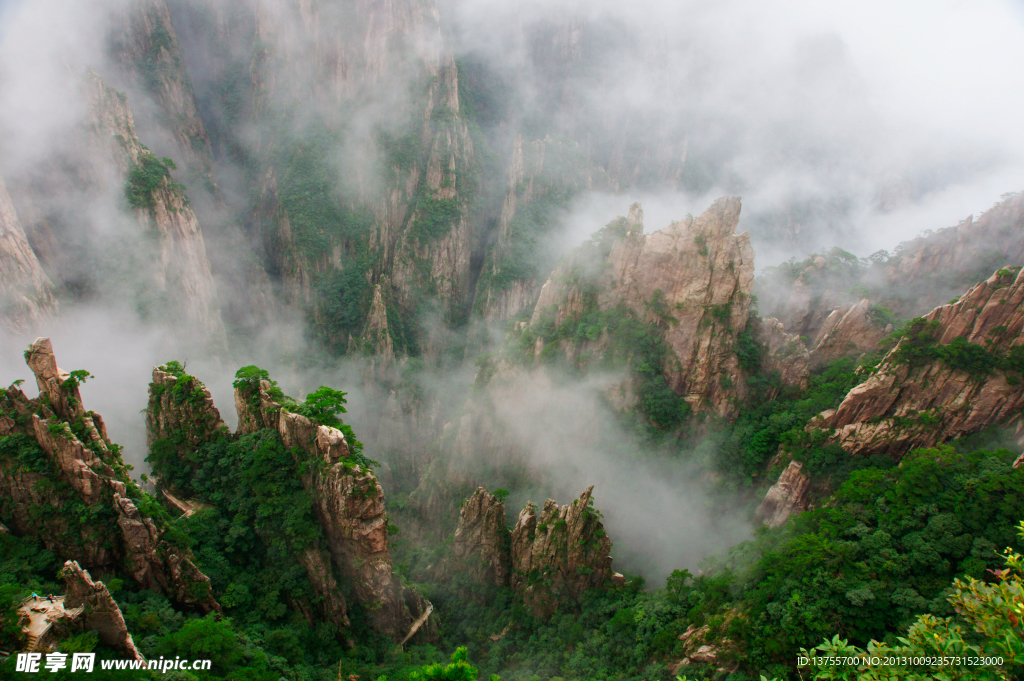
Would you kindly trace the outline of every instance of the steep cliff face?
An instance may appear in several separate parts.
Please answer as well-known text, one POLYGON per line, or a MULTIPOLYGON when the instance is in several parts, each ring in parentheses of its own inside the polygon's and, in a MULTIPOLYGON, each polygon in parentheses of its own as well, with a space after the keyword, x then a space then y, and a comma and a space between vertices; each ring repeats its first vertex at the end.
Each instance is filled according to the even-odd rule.
MULTIPOLYGON (((641 319, 658 325, 669 352, 662 367, 667 384, 697 412, 712 411, 725 416, 736 410, 732 399, 744 393, 744 385, 734 349, 737 335, 747 324, 753 275, 753 253, 747 233, 735 234, 740 212, 739 198, 720 198, 701 216, 684 220, 645 236, 640 205, 633 206, 628 217, 606 227, 606 237, 612 236, 605 255, 595 259, 582 250, 555 271, 542 288, 530 325, 553 323, 556 328, 581 317, 591 306, 602 312, 624 305, 641 319)), ((566 345, 567 355, 576 350, 566 345)))
POLYGON ((907 336, 886 356, 873 375, 850 392, 837 409, 823 412, 811 426, 835 430, 829 439, 855 455, 885 454, 897 459, 913 448, 930 446, 989 426, 1018 419, 1024 403, 1024 386, 1021 381, 1021 334, 1024 329, 1024 283, 1018 270, 1000 270, 984 282, 973 287, 956 302, 937 308, 911 327, 907 336))
POLYGON ((226 431, 227 427, 214 403, 209 391, 201 382, 184 373, 184 367, 175 362, 154 368, 149 389, 149 405, 146 411, 147 445, 150 449, 157 441, 168 440, 175 445, 179 458, 186 460, 185 454, 190 450, 226 431))
POLYGON ((220 315, 215 286, 206 252, 201 228, 182 187, 173 181, 167 160, 157 159, 138 139, 131 110, 126 98, 93 73, 86 82, 89 105, 89 124, 95 159, 109 161, 118 171, 130 206, 142 233, 155 235, 158 247, 150 266, 153 285, 165 297, 165 304, 184 317, 206 337, 223 342, 223 325, 220 315))
POLYGON ((868 299, 862 299, 858 304, 843 304, 830 312, 821 325, 811 346, 811 356, 816 363, 824 363, 845 356, 858 355, 877 351, 879 343, 893 329, 892 325, 871 318, 872 306, 868 299))
POLYGON ((881 302, 906 317, 922 314, 958 295, 999 267, 1008 264, 1024 264, 1024 192, 1003 195, 1003 200, 975 219, 972 215, 954 227, 947 228, 902 244, 897 255, 885 264, 885 288, 895 295, 880 298, 881 302))
POLYGON ((111 50, 114 57, 128 73, 135 86, 154 100, 157 112, 154 123, 171 130, 179 154, 190 178, 197 179, 194 189, 216 193, 212 172, 212 160, 210 139, 200 115, 191 83, 182 62, 177 36, 166 2, 162 0, 147 0, 132 4, 120 17, 111 37, 111 50))
MULTIPOLYGON (((392 567, 389 548, 388 518, 382 489, 372 470, 360 464, 353 456, 341 430, 317 423, 282 404, 268 380, 237 382, 234 398, 239 419, 236 437, 270 429, 275 430, 283 447, 295 457, 295 472, 311 502, 311 511, 323 537, 290 546, 296 561, 301 564, 318 599, 319 614, 338 627, 349 627, 348 610, 345 594, 349 589, 375 630, 398 640, 410 634, 415 624, 419 637, 431 637, 437 626, 429 617, 430 604, 415 590, 404 586, 392 567)), ((190 465, 194 450, 206 442, 233 437, 223 425, 205 387, 194 377, 181 375, 175 362, 154 370, 147 416, 154 453, 165 465, 190 465), (169 441, 174 458, 166 459, 167 453, 156 451, 169 441)))
POLYGON ((785 332, 783 323, 773 317, 762 319, 756 331, 758 336, 765 345, 767 350, 763 362, 763 370, 768 373, 777 372, 782 385, 806 388, 809 374, 811 359, 810 354, 799 337, 785 332))
POLYGON ((472 294, 471 255, 480 237, 480 227, 469 206, 479 189, 476 154, 459 97, 459 71, 452 56, 442 48, 437 5, 431 0, 405 0, 393 3, 355 2, 344 10, 298 2, 257 5, 253 57, 249 69, 253 99, 250 123, 260 132, 252 155, 260 162, 253 180, 261 188, 252 208, 252 235, 262 244, 268 272, 280 279, 287 299, 304 304, 321 339, 340 353, 360 344, 370 315, 375 315, 374 327, 388 329, 399 355, 415 342, 409 321, 424 311, 424 301, 434 301, 446 322, 464 319, 472 294), (304 122, 283 131, 280 122, 297 116, 304 122), (379 285, 384 310, 372 305, 379 285), (374 125, 351 126, 352 120, 364 117, 374 125), (358 164, 341 160, 356 155, 358 164))
POLYGON ((97 631, 100 639, 104 644, 117 648, 130 660, 145 660, 137 649, 120 610, 103 582, 93 580, 90 574, 75 561, 67 561, 60 572, 66 586, 64 606, 65 610, 83 609, 81 613, 76 619, 85 631, 97 631))
POLYGON ((0 324, 13 331, 24 331, 55 314, 57 310, 57 304, 51 293, 52 284, 44 272, 27 238, 1 176, 0 177, 0 324))
POLYGON ((586 590, 623 582, 621 576, 611 570, 611 543, 600 520, 600 514, 592 508, 592 486, 569 505, 560 507, 549 498, 540 512, 531 503, 521 512, 511 536, 511 555, 512 567, 510 582, 512 589, 523 597, 525 604, 537 617, 548 618, 562 605, 574 605, 586 590))
POLYGON ((481 487, 465 500, 459 513, 459 520, 450 552, 443 565, 443 575, 448 578, 457 576, 488 587, 500 587, 508 584, 510 563, 509 544, 510 535, 507 527, 504 503, 481 487))
POLYGON ((3 392, 4 414, 0 419, 0 436, 7 436, 0 458, 0 515, 15 534, 35 536, 54 552, 100 572, 123 574, 143 588, 163 593, 183 605, 208 611, 220 608, 211 594, 209 579, 196 568, 190 551, 173 543, 165 519, 141 512, 136 504, 145 498, 129 477, 116 446, 108 440, 101 417, 84 409, 77 384, 85 378, 58 370, 49 339, 38 339, 25 355, 40 387, 40 398, 30 400, 15 385, 3 392), (54 510, 39 515, 38 508, 54 510))

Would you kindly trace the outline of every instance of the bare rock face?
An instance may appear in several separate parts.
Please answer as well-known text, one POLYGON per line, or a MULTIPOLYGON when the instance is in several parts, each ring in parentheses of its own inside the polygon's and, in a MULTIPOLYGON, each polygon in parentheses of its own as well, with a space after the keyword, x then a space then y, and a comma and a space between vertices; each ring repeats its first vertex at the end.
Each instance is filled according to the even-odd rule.
POLYGON ((76 384, 68 373, 59 370, 49 339, 39 338, 25 355, 40 388, 40 397, 32 401, 15 386, 3 391, 4 415, 0 420, 0 435, 26 435, 47 457, 29 468, 19 461, 0 457, 0 500, 16 534, 36 536, 48 548, 93 569, 115 572, 123 570, 143 588, 164 593, 181 604, 207 611, 220 609, 211 594, 209 579, 195 567, 190 550, 171 545, 165 538, 165 528, 160 521, 141 513, 133 500, 142 494, 130 479, 117 447, 108 440, 100 415, 85 410, 76 384), (40 506, 62 509, 73 502, 90 507, 94 516, 108 520, 90 525, 60 512, 40 518, 32 511, 40 506))
POLYGON ((769 490, 754 516, 769 527, 776 527, 781 525, 792 515, 806 509, 807 503, 807 494, 810 487, 810 480, 808 476, 801 472, 802 464, 796 461, 791 461, 778 480, 769 490))
POLYGON ((841 357, 877 351, 879 343, 891 330, 870 318, 871 304, 867 298, 854 305, 844 304, 831 311, 825 319, 812 345, 811 356, 815 363, 824 363, 841 357))
MULTIPOLYGON (((810 426, 836 430, 829 439, 855 455, 885 454, 897 459, 913 448, 930 446, 992 425, 1018 419, 1024 403, 1024 387, 1017 376, 996 369, 973 376, 937 360, 914 367, 897 361, 900 352, 910 341, 905 337, 883 360, 875 374, 851 391, 837 409, 824 412, 810 426)), ((925 324, 914 331, 934 335, 935 342, 945 346, 960 337, 993 353, 1004 354, 1021 344, 1024 327, 1024 281, 1018 271, 1001 270, 984 282, 973 287, 955 303, 938 307, 924 318, 925 324)))
POLYGON ((511 536, 511 554, 512 568, 510 583, 513 590, 522 596, 527 606, 537 618, 548 618, 562 605, 574 605, 586 590, 606 586, 623 578, 612 571, 611 542, 603 528, 599 515, 591 506, 592 486, 569 505, 560 507, 552 500, 547 500, 540 513, 531 503, 521 512, 511 536))
POLYGON ((702 216, 683 220, 655 233, 644 235, 642 209, 635 203, 628 217, 608 227, 619 231, 602 263, 587 262, 582 250, 555 271, 543 287, 530 324, 536 325, 553 311, 556 326, 581 314, 588 306, 587 272, 597 272, 591 281, 597 289, 596 301, 598 310, 610 310, 623 303, 643 320, 658 324, 671 352, 663 368, 668 384, 697 412, 714 412, 726 417, 735 411, 734 398, 743 394, 745 389, 734 349, 737 335, 747 324, 753 278, 754 256, 748 233, 735 234, 740 212, 740 199, 736 197, 718 198, 702 216))
POLYGON ((2 176, 0 176, 0 324, 13 331, 24 331, 53 316, 57 310, 57 304, 51 295, 52 284, 44 272, 31 246, 6 189, 2 176))
POLYGON ((458 574, 467 576, 472 580, 489 587, 500 587, 508 584, 510 559, 509 550, 509 531, 507 527, 504 503, 481 487, 465 500, 460 510, 458 526, 455 533, 449 557, 445 559, 444 571, 446 575, 458 574))
POLYGON ((115 58, 132 77, 137 87, 153 99, 159 109, 161 122, 170 127, 179 151, 190 176, 202 178, 207 184, 212 184, 212 160, 210 139, 198 111, 195 95, 181 59, 176 32, 166 2, 162 0, 146 0, 132 5, 130 10, 121 15, 119 25, 112 36, 111 45, 115 58))
POLYGON ((782 385, 806 388, 810 367, 810 354, 800 338, 785 331, 782 322, 770 317, 760 321, 760 337, 767 347, 767 353, 764 360, 764 370, 768 372, 778 372, 782 385))
POLYGON ((557 205, 583 190, 612 189, 612 183, 601 168, 589 163, 575 144, 549 137, 524 144, 521 135, 516 135, 508 172, 508 185, 498 223, 496 243, 484 264, 484 273, 477 292, 477 308, 487 320, 507 319, 515 316, 535 303, 543 281, 521 270, 523 260, 544 261, 543 253, 533 253, 534 244, 524 245, 523 238, 537 238, 533 234, 542 233, 554 216, 546 213, 552 210, 546 207, 536 208, 537 204, 557 205))
POLYGON ((64 606, 66 610, 83 609, 78 618, 86 631, 97 630, 100 639, 104 644, 117 648, 129 659, 143 661, 143 657, 136 647, 120 610, 104 583, 92 579, 89 573, 76 562, 68 560, 61 571, 66 587, 64 606))
POLYGON ((885 282, 889 290, 901 292, 903 299, 883 300, 883 304, 906 317, 913 317, 937 306, 958 295, 995 269, 1005 264, 1024 265, 1024 192, 1003 195, 1003 200, 976 218, 970 216, 957 225, 902 244, 900 254, 885 264, 885 282))

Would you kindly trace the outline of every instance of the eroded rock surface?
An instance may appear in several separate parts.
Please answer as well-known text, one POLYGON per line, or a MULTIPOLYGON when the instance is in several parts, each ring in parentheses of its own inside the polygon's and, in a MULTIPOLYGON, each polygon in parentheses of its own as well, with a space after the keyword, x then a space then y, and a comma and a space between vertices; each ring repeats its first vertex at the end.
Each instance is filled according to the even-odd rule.
POLYGON ((191 552, 167 542, 163 522, 141 512, 135 502, 143 494, 131 480, 117 448, 108 440, 100 415, 85 410, 77 384, 70 374, 59 369, 49 339, 41 338, 35 341, 25 356, 40 389, 40 398, 30 399, 14 385, 2 393, 3 415, 0 419, 0 435, 19 435, 25 438, 16 457, 0 457, 0 504, 16 535, 33 535, 54 552, 73 559, 87 568, 116 573, 122 571, 143 588, 163 593, 183 605, 207 611, 220 609, 211 593, 209 580, 194 564, 191 552), (40 516, 33 511, 39 507, 66 508, 71 504, 88 506, 94 521, 85 521, 77 514, 56 513, 40 516), (35 458, 29 466, 21 457, 33 455, 32 447, 37 445, 44 458, 35 458))
MULTIPOLYGON (((642 320, 657 324, 670 352, 662 367, 668 384, 697 412, 712 411, 727 417, 736 411, 734 398, 744 393, 743 381, 734 349, 737 335, 747 324, 753 278, 754 256, 748 233, 734 234, 741 214, 739 197, 722 197, 698 218, 690 217, 651 234, 644 234, 642 208, 634 203, 627 217, 605 228, 611 243, 603 257, 591 249, 579 249, 566 263, 555 270, 542 289, 530 324, 553 323, 556 327, 583 314, 593 304, 599 310, 610 310, 623 303, 642 320)), ((567 346, 565 350, 570 357, 576 349, 567 346)))
POLYGON ((755 517, 769 527, 776 527, 781 525, 792 515, 806 509, 807 503, 807 496, 810 486, 810 478, 802 472, 802 463, 795 461, 791 461, 778 480, 769 490, 755 513, 755 517))
POLYGON ((0 174, 0 324, 14 331, 23 331, 52 316, 57 310, 57 304, 51 295, 52 284, 44 272, 29 242, 0 174))
POLYGON ((858 303, 841 305, 831 311, 824 320, 812 344, 811 357, 816 364, 825 363, 841 357, 858 355, 877 351, 879 342, 893 329, 872 319, 870 314, 872 306, 868 299, 863 299, 858 303))
POLYGON ((143 661, 143 657, 136 647, 120 610, 103 582, 93 580, 89 573, 74 561, 66 561, 61 571, 61 575, 66 585, 64 606, 66 610, 83 609, 76 619, 86 631, 96 630, 100 639, 104 644, 117 648, 129 659, 143 661))
POLYGON ((548 618, 562 605, 575 605, 586 590, 606 586, 623 578, 612 571, 611 542, 604 529, 598 513, 592 506, 592 485, 569 505, 559 507, 555 501, 548 499, 541 510, 530 504, 520 514, 511 536, 511 555, 512 567, 510 582, 511 588, 522 596, 527 607, 539 618, 548 618))
POLYGON ((445 561, 444 572, 448 576, 456 574, 463 575, 474 581, 487 586, 500 587, 508 584, 510 559, 509 548, 510 533, 507 527, 504 503, 481 487, 465 500, 459 514, 459 522, 453 540, 450 555, 445 561))
MULTIPOLYGON (((884 359, 874 374, 863 383, 852 389, 837 409, 824 412, 810 426, 836 430, 830 439, 855 455, 885 454, 898 459, 913 448, 931 446, 980 429, 1019 418, 1024 402, 1024 386, 1017 377, 998 369, 973 375, 937 360, 915 367, 898 361, 900 352, 910 341, 904 338, 884 359)), ((947 345, 959 337, 998 354, 1004 354, 1022 343, 1021 333, 1024 328, 1024 281, 1018 271, 1001 270, 984 282, 973 287, 956 302, 938 307, 925 317, 925 322, 936 322, 931 330, 938 344, 947 345)))

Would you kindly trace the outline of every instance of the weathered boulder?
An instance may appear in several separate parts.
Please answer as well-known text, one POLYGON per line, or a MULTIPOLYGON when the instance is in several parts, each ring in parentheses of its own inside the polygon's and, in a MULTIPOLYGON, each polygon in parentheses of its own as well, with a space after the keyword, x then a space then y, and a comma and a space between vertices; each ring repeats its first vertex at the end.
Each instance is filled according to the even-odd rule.
POLYGON ((103 582, 93 580, 88 572, 81 567, 76 561, 66 561, 60 573, 66 584, 66 591, 64 603, 65 610, 83 609, 76 619, 86 631, 96 630, 102 643, 119 649, 129 659, 142 661, 144 658, 136 647, 120 610, 103 582))
MULTIPOLYGON (((824 412, 808 426, 834 430, 828 441, 840 443, 849 453, 860 455, 885 454, 898 459, 913 448, 931 446, 983 428, 1017 419, 1024 407, 1024 385, 1016 373, 997 366, 983 367, 973 374, 938 359, 912 364, 899 360, 909 343, 925 342, 920 338, 903 338, 866 381, 852 389, 837 409, 824 412)), ((984 282, 973 287, 956 302, 935 308, 911 332, 940 345, 947 345, 959 338, 985 349, 990 356, 1004 356, 1022 343, 1024 324, 1024 280, 1018 271, 1000 270, 984 282)))
POLYGON ((802 472, 802 463, 795 461, 791 461, 778 480, 769 490, 755 513, 755 517, 768 527, 776 527, 781 525, 792 515, 806 509, 807 503, 807 496, 810 486, 810 478, 802 472))
POLYGON ((548 618, 561 606, 575 606, 584 591, 621 582, 622 576, 612 571, 611 542, 600 520, 600 515, 592 506, 592 485, 569 505, 559 507, 555 501, 548 499, 540 513, 533 504, 528 504, 520 514, 511 536, 511 566, 510 585, 514 591, 522 596, 526 605, 537 618, 548 618))

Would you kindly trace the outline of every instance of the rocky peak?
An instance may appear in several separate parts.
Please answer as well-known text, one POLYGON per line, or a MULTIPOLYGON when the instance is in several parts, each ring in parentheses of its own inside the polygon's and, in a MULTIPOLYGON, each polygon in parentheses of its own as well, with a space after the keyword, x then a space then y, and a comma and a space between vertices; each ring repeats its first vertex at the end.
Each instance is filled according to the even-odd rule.
POLYGON ((352 586, 355 599, 367 608, 369 619, 376 630, 397 640, 406 635, 430 605, 416 590, 404 586, 392 567, 388 541, 388 521, 382 488, 371 470, 349 460, 349 449, 341 430, 317 424, 306 417, 283 408, 268 392, 270 382, 264 381, 256 388, 236 387, 235 400, 239 406, 239 427, 254 430, 257 423, 276 428, 287 448, 304 452, 323 462, 324 466, 310 466, 301 480, 314 501, 314 513, 325 536, 330 559, 352 586))
POLYGON ((181 452, 196 447, 221 433, 227 433, 227 427, 222 419, 209 390, 196 378, 185 373, 183 366, 175 362, 153 368, 152 381, 149 387, 149 406, 146 411, 147 446, 151 448, 155 441, 166 439, 173 441, 181 452))
POLYGON ((581 315, 587 306, 587 287, 594 286, 597 310, 610 310, 623 303, 639 318, 658 325, 670 352, 662 368, 669 386, 697 412, 712 411, 727 416, 735 411, 734 399, 745 390, 734 349, 737 336, 747 324, 753 278, 754 256, 748 233, 735 234, 740 214, 740 198, 723 196, 698 218, 688 217, 654 233, 644 235, 642 209, 638 204, 631 208, 629 217, 609 226, 614 235, 608 252, 595 264, 586 260, 593 255, 579 249, 569 261, 555 270, 542 289, 530 324, 535 325, 553 310, 555 327, 581 315))
POLYGON ((523 597, 525 604, 538 618, 548 618, 562 605, 574 606, 586 590, 621 582, 623 577, 612 571, 611 542, 601 523, 600 513, 592 508, 592 485, 569 505, 559 507, 555 501, 548 499, 540 511, 531 503, 520 513, 516 526, 511 535, 511 555, 512 567, 510 582, 512 589, 523 597))
POLYGON ((464 575, 473 581, 491 587, 500 587, 508 584, 510 559, 509 550, 509 531, 507 527, 504 503, 480 486, 462 505, 450 555, 445 562, 444 571, 449 574, 464 575))
POLYGON ((141 512, 135 502, 144 495, 130 478, 117 446, 108 441, 101 417, 83 406, 75 377, 59 369, 49 339, 39 338, 30 348, 25 357, 36 376, 41 396, 33 400, 13 386, 0 394, 4 407, 0 425, 0 435, 24 435, 46 458, 27 468, 15 457, 0 456, 0 500, 16 534, 35 536, 50 549, 91 569, 123 573, 143 588, 166 594, 182 605, 207 611, 220 609, 210 591, 210 581, 193 563, 191 552, 168 541, 166 523, 159 517, 141 512), (32 511, 42 505, 62 509, 83 504, 90 509, 88 514, 103 521, 91 524, 61 513, 41 518, 32 511))
POLYGON ((993 425, 1018 419, 1024 403, 1024 384, 1021 380, 1020 348, 1024 326, 1024 279, 1019 268, 999 270, 985 281, 973 287, 956 302, 938 307, 914 325, 866 381, 852 389, 837 409, 824 412, 811 426, 835 430, 829 441, 840 443, 850 454, 865 455, 883 453, 898 459, 913 448, 930 446, 993 425))

